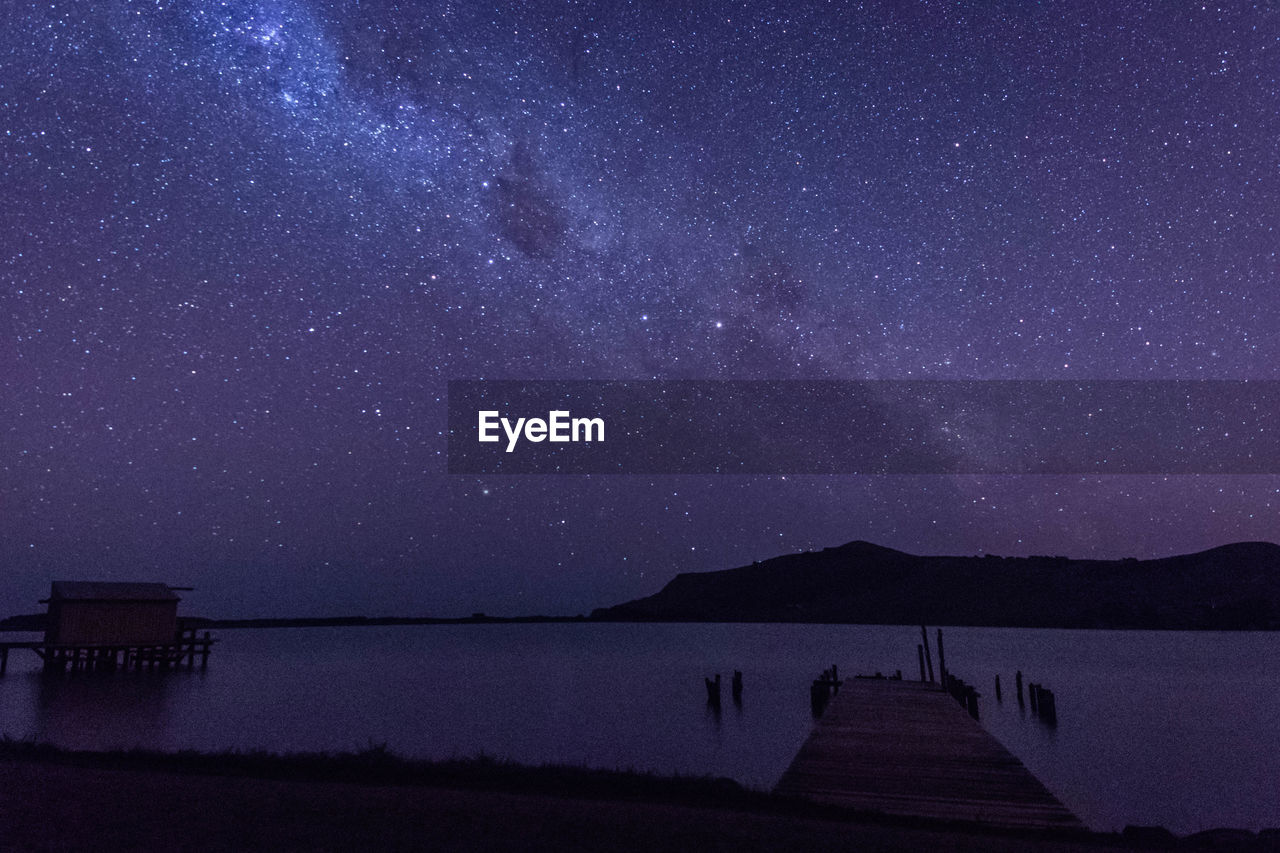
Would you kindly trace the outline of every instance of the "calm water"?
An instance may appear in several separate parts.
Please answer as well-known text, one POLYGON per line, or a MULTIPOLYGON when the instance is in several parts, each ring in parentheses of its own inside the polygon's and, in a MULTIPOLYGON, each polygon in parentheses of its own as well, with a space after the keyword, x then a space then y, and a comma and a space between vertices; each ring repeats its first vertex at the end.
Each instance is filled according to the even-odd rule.
MULTIPOLYGON (((916 671, 917 629, 877 626, 528 624, 363 628, 223 630, 207 672, 86 674, 41 678, 34 654, 15 651, 0 689, 0 731, 11 737, 32 737, 72 748, 95 748, 349 750, 383 742, 402 754, 435 758, 485 754, 528 763, 551 762, 725 776, 766 789, 780 776, 809 732, 808 683, 822 668, 837 662, 843 673, 916 671), (719 671, 726 680, 723 712, 708 711, 701 678, 719 671), (745 700, 740 710, 730 702, 727 680, 735 667, 745 674, 745 700)), ((945 628, 947 658, 952 671, 980 687, 983 724, 1094 829, 1118 829, 1127 823, 1163 824, 1181 833, 1228 825, 1255 829, 1280 825, 1280 694, 1270 665, 1280 659, 1280 634, 1049 631, 945 628), (1013 673, 1018 668, 1058 694, 1059 726, 1046 728, 1012 699, 1013 673), (999 671, 1006 690, 1003 705, 994 701, 993 676, 999 671)))

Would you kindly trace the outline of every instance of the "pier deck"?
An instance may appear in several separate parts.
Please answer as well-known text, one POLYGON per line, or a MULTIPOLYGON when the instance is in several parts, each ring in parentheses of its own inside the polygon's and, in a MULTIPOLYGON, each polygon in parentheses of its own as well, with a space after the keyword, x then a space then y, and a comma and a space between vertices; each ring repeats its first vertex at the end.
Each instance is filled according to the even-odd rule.
POLYGON ((1021 763, 948 695, 934 685, 916 682, 847 679, 777 785, 776 792, 831 804, 901 816, 970 821, 996 826, 1030 828, 1083 828, 1081 823, 1021 763))

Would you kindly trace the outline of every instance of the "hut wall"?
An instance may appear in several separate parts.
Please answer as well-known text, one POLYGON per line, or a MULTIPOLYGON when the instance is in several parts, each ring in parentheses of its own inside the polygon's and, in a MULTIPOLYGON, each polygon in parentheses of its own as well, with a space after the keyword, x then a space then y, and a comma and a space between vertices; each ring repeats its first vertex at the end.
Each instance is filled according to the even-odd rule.
POLYGON ((47 641, 62 644, 111 644, 130 645, 163 644, 173 642, 177 632, 177 601, 72 601, 51 602, 47 641))

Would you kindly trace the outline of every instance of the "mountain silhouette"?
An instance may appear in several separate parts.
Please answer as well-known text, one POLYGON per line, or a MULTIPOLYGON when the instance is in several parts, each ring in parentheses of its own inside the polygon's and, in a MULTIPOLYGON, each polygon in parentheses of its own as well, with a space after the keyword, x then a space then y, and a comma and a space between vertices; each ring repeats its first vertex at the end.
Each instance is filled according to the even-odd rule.
POLYGON ((842 546, 786 555, 730 570, 680 574, 654 595, 594 611, 592 619, 623 621, 734 621, 910 624, 1074 628, 1209 629, 1280 629, 1280 546, 1266 542, 1234 543, 1197 553, 1154 559, 1091 560, 1061 557, 919 556, 858 540, 842 546))

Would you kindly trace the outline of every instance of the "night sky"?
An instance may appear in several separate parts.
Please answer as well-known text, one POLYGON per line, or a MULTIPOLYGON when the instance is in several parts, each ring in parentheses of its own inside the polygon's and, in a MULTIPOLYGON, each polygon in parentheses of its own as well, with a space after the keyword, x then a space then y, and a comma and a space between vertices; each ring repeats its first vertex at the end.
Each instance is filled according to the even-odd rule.
POLYGON ((51 578, 151 579, 198 587, 187 603, 205 615, 575 613, 655 591, 678 571, 725 568, 788 551, 862 539, 917 552, 1156 556, 1246 539, 1280 540, 1280 477, 736 477, 477 477, 445 475, 445 382, 459 378, 1068 378, 1280 378, 1280 5, 1265 4, 789 3, 518 2, 7 2, 0 37, 0 564, 0 615, 36 610, 51 578))

